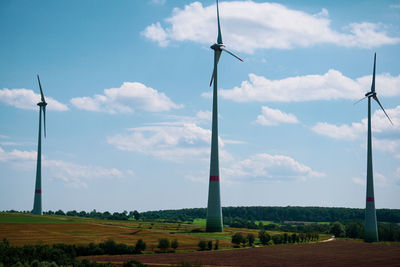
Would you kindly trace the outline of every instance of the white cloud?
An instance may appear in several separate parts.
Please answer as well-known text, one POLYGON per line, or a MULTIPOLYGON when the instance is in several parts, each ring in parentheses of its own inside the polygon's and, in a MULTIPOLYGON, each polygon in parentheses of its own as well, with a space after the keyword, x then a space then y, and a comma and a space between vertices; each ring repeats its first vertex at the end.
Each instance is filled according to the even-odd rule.
POLYGON ((11 151, 6 151, 0 147, 0 162, 15 161, 19 161, 24 160, 22 161, 31 160, 36 160, 37 154, 37 152, 35 151, 23 151, 15 149, 11 151))
MULTIPOLYGON (((270 80, 262 76, 258 76, 254 74, 249 74, 249 80, 241 83, 240 87, 234 87, 233 89, 219 90, 219 95, 224 98, 239 102, 294 102, 343 99, 358 100, 370 89, 372 79, 372 75, 364 76, 354 80, 345 76, 339 71, 331 69, 326 73, 322 75, 310 75, 291 77, 279 80, 270 80)), ((376 75, 376 87, 380 95, 385 96, 396 96, 400 95, 400 75, 394 77, 389 74, 376 75)), ((203 97, 209 97, 210 93, 203 93, 203 97)))
MULTIPOLYGON (((373 138, 372 143, 374 149, 385 152, 390 153, 397 158, 400 158, 400 105, 392 109, 385 109, 393 122, 393 125, 389 122, 387 118, 379 107, 372 115, 372 132, 373 138)), ((361 138, 366 138, 367 134, 367 117, 358 122, 354 122, 350 125, 345 124, 341 125, 336 125, 323 122, 319 122, 311 129, 318 134, 336 139, 349 140, 355 140, 361 138)))
POLYGON ((313 131, 321 135, 323 135, 327 136, 331 138, 338 139, 353 140, 360 137, 361 133, 365 133, 365 128, 363 124, 361 123, 352 123, 352 125, 341 125, 339 126, 331 124, 324 122, 320 122, 313 126, 312 129, 313 131))
MULTIPOLYGON (((309 14, 305 12, 288 8, 283 5, 275 3, 256 3, 251 1, 220 2, 220 12, 223 41, 234 50, 248 53, 252 53, 257 49, 268 49, 272 48, 285 49, 296 47, 307 47, 317 44, 328 43, 346 47, 356 47, 369 48, 398 43, 400 38, 396 37, 391 37, 386 33, 385 25, 363 22, 350 24, 340 31, 334 30, 331 26, 328 10, 323 8, 318 14, 309 14)), ((164 46, 173 41, 191 41, 204 44, 208 44, 217 38, 216 9, 215 4, 205 7, 199 2, 193 2, 182 9, 174 8, 171 16, 165 20, 167 26, 163 26, 158 22, 147 27, 144 31, 144 35, 151 40, 158 42, 160 46, 164 46)))
MULTIPOLYGON (((388 140, 380 139, 375 141, 381 143, 381 147, 386 147, 389 149, 394 146, 395 142, 397 144, 400 133, 400 105, 392 109, 386 109, 387 114, 388 114, 393 122, 392 126, 383 112, 380 108, 375 111, 372 116, 372 130, 374 134, 379 134, 387 139, 386 135, 394 136, 395 140, 388 140)), ((355 122, 350 125, 345 124, 337 126, 338 125, 331 124, 324 122, 320 122, 313 126, 312 130, 318 134, 323 135, 336 139, 353 140, 361 137, 365 137, 367 130, 367 118, 363 118, 360 122, 355 122)))
POLYGON ((228 168, 224 168, 223 171, 226 176, 235 178, 246 177, 267 180, 276 180, 299 179, 303 179, 311 177, 320 177, 326 175, 322 173, 314 171, 309 167, 301 163, 290 157, 282 155, 273 155, 265 153, 257 154, 247 159, 237 162, 228 168))
MULTIPOLYGON (((27 89, 9 89, 5 88, 0 90, 0 101, 6 104, 17 108, 33 110, 38 109, 37 103, 41 101, 41 97, 40 94, 36 94, 33 90, 27 89)), ((45 99, 48 104, 46 107, 48 110, 63 111, 69 110, 66 105, 59 102, 50 97, 46 96, 45 95, 45 99)))
POLYGON ((115 168, 108 169, 98 166, 92 166, 82 165, 64 161, 58 160, 44 160, 43 165, 48 168, 48 172, 51 173, 51 177, 54 178, 63 180, 67 185, 75 187, 79 187, 88 188, 87 180, 101 178, 118 178, 123 176, 123 173, 119 170, 115 168))
POLYGON ((262 114, 257 116, 257 118, 256 122, 262 125, 269 126, 277 125, 281 123, 297 123, 299 122, 295 115, 289 113, 285 113, 278 109, 273 109, 263 105, 262 110, 262 114))
POLYGON ((201 111, 197 112, 196 117, 197 118, 201 120, 210 121, 212 120, 212 112, 208 110, 204 111, 201 111))
POLYGON ((153 112, 167 111, 171 109, 177 109, 182 107, 182 105, 178 105, 171 101, 170 98, 154 89, 146 86, 138 82, 125 82, 118 88, 105 89, 103 95, 95 95, 92 97, 82 97, 72 98, 70 101, 75 107, 89 111, 104 112, 113 114, 118 113, 132 113, 135 109, 153 112))
MULTIPOLYGON (((77 187, 87 187, 87 181, 91 179, 102 178, 118 178, 124 176, 124 173, 115 168, 108 169, 98 166, 83 165, 59 160, 52 160, 48 159, 42 155, 42 174, 45 173, 46 177, 49 177, 63 180, 67 185, 77 187)), ((28 166, 34 168, 37 158, 37 151, 24 151, 15 149, 11 151, 6 151, 0 147, 0 162, 9 162, 15 165, 19 170, 21 166, 25 168, 28 166)))
POLYGON ((164 47, 168 45, 169 44, 169 40, 167 40, 168 36, 164 29, 161 26, 159 22, 152 24, 145 29, 142 33, 145 37, 153 41, 158 42, 158 44, 162 47, 164 47))
MULTIPOLYGON (((121 150, 138 152, 151 155, 160 158, 167 160, 176 161, 195 159, 209 160, 211 137, 211 131, 200 127, 194 123, 178 122, 165 122, 146 126, 129 129, 130 133, 120 134, 107 138, 108 143, 121 150)), ((224 145, 225 141, 219 138, 220 158, 225 161, 233 159, 227 151, 221 149, 224 145)), ((227 140, 232 144, 234 141, 227 140)))

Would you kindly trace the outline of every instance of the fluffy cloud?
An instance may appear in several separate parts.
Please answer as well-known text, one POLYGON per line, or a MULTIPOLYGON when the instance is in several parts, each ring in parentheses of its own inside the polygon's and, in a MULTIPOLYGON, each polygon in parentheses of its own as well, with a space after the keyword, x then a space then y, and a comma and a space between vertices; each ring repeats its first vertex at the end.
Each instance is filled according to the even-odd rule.
POLYGON ((229 177, 246 177, 269 180, 304 179, 308 177, 320 177, 325 175, 319 172, 314 171, 309 167, 301 163, 290 157, 282 155, 273 155, 265 153, 257 154, 247 159, 238 162, 234 164, 228 169, 224 169, 224 173, 229 177))
MULTIPOLYGON (((109 169, 98 166, 88 166, 60 160, 51 160, 42 156, 42 163, 46 173, 49 174, 45 176, 63 180, 67 185, 77 187, 87 187, 87 181, 91 179, 102 178, 116 178, 124 176, 124 173, 117 169, 113 168, 109 169)), ((9 162, 15 165, 19 170, 21 166, 25 167, 30 166, 34 169, 37 157, 37 151, 24 151, 15 149, 11 151, 6 151, 0 147, 0 162, 9 162)))
POLYGON ((289 113, 285 113, 278 109, 273 109, 263 105, 262 110, 262 114, 258 116, 256 122, 262 125, 269 126, 277 125, 281 123, 297 123, 299 122, 295 115, 289 113))
MULTIPOLYGON (((129 133, 116 135, 108 138, 108 143, 116 147, 121 150, 132 151, 138 152, 151 155, 160 158, 173 161, 180 161, 190 159, 200 159, 209 160, 211 137, 211 131, 200 127, 194 123, 178 122, 166 122, 157 124, 129 129, 129 133)), ((228 160, 232 158, 230 154, 224 150, 220 150, 221 159, 228 160)), ((224 141, 219 137, 219 142, 220 148, 224 147, 224 141)), ((235 143, 235 141, 228 140, 227 143, 235 143)))
POLYGON ((182 107, 182 105, 178 105, 171 101, 170 98, 154 89, 146 86, 138 82, 125 82, 118 88, 105 89, 103 94, 99 95, 95 95, 92 97, 80 97, 74 98, 70 101, 75 107, 89 111, 104 112, 113 114, 118 113, 132 113, 135 109, 153 112, 167 111, 171 109, 177 109, 182 107))
MULTIPOLYGON (((330 124, 325 122, 321 122, 312 127, 312 130, 317 133, 323 135, 336 139, 353 140, 365 136, 367 129, 367 118, 363 118, 360 122, 355 122, 350 125, 345 124, 337 126, 338 125, 330 124)), ((393 126, 389 121, 381 109, 375 111, 372 116, 372 131, 376 134, 381 137, 385 137, 387 135, 392 136, 395 138, 399 138, 400 134, 400 105, 394 108, 385 110, 393 122, 393 126)), ((395 141, 391 141, 390 144, 384 146, 391 147, 395 141)), ((384 142, 382 139, 377 142, 384 142)))
MULTIPOLYGON (((33 90, 27 89, 9 89, 5 88, 0 90, 0 101, 6 104, 17 108, 33 110, 38 108, 37 103, 41 101, 41 97, 40 94, 36 94, 33 90)), ((48 104, 46 108, 49 110, 64 111, 68 110, 68 107, 66 105, 59 102, 50 97, 45 96, 45 99, 48 104)))
MULTIPOLYGON (((323 9, 317 14, 309 14, 305 12, 287 8, 283 5, 275 3, 257 3, 250 1, 220 2, 220 15, 223 40, 234 50, 248 53, 252 53, 257 49, 268 49, 272 48, 285 49, 296 47, 307 47, 322 43, 330 43, 340 46, 369 48, 398 43, 400 38, 396 37, 390 37, 385 30, 385 25, 363 22, 349 24, 340 31, 335 30, 331 28, 328 10, 323 9)), ((216 39, 216 9, 215 4, 205 7, 199 2, 193 2, 182 9, 178 8, 173 9, 172 16, 164 20, 168 26, 163 26, 158 22, 147 27, 142 34, 149 39, 156 42, 162 47, 173 41, 190 41, 207 44, 216 39)))
MULTIPOLYGON (((254 74, 249 74, 249 81, 243 81, 240 87, 235 87, 232 89, 220 90, 219 93, 223 98, 232 100, 238 102, 249 102, 253 101, 262 102, 296 102, 322 100, 346 99, 355 100, 360 99, 370 88, 372 79, 372 75, 363 76, 354 80, 345 76, 339 71, 330 69, 327 73, 320 75, 310 75, 291 77, 279 80, 270 80, 262 76, 258 76, 254 74)), ((379 95, 388 96, 396 96, 400 95, 398 88, 400 88, 400 75, 394 77, 389 74, 376 75, 376 87, 379 91, 379 95)), ((203 93, 203 97, 209 97, 211 93, 203 93)))
MULTIPOLYGON (((393 122, 392 126, 381 109, 376 110, 373 114, 372 117, 373 147, 375 149, 393 154, 396 158, 400 158, 400 105, 394 108, 385 110, 388 114, 393 122)), ((318 134, 326 136, 334 139, 351 140, 362 138, 366 138, 367 130, 367 118, 363 118, 360 122, 355 122, 350 125, 345 124, 341 125, 337 125, 321 122, 312 127, 312 130, 318 134)))

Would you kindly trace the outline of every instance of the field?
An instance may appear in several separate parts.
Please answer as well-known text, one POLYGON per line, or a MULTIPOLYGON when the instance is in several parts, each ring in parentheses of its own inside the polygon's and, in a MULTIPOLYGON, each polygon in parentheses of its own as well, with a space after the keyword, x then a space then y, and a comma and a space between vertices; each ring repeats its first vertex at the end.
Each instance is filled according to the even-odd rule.
POLYGON ((400 244, 385 245, 380 243, 376 244, 370 244, 362 242, 339 240, 329 242, 304 244, 294 245, 285 245, 251 248, 228 250, 205 252, 195 252, 158 255, 154 254, 150 255, 120 256, 105 256, 87 257, 98 262, 111 262, 115 264, 121 264, 130 259, 135 259, 152 266, 167 266, 184 262, 195 263, 207 266, 244 266, 248 267, 267 266, 400 266, 400 244))
MULTIPOLYGON (((108 239, 134 246, 139 238, 143 239, 147 245, 147 249, 144 255, 95 256, 86 257, 99 262, 110 262, 119 265, 130 259, 135 259, 153 266, 167 266, 184 262, 198 263, 202 265, 215 266, 256 266, 269 265, 290 266, 294 265, 355 266, 363 265, 386 266, 400 266, 400 243, 394 243, 389 245, 384 243, 372 244, 356 241, 337 240, 326 242, 270 246, 263 247, 232 249, 231 238, 232 234, 236 232, 257 234, 258 230, 228 228, 222 233, 191 232, 195 229, 204 229, 205 220, 199 219, 195 220, 194 224, 188 224, 128 221, 117 221, 60 216, 40 216, 17 213, 0 213, 0 239, 7 238, 13 246, 20 246, 27 244, 54 244, 58 243, 75 244, 87 244, 91 242, 98 243, 108 239), (179 243, 177 253, 157 254, 151 252, 157 250, 158 239, 165 237, 169 239, 177 239, 179 243), (219 240, 220 251, 197 251, 199 240, 219 240)), ((328 239, 329 235, 320 235, 322 240, 328 239)), ((272 235, 279 232, 268 231, 272 235)))
MULTIPOLYGON (((222 233, 191 232, 195 229, 204 229, 205 220, 201 219, 197 219, 194 224, 162 223, 155 222, 117 221, 60 216, 38 216, 29 214, 13 213, 0 213, 0 239, 7 238, 13 246, 21 246, 25 244, 54 244, 58 243, 73 244, 80 244, 85 245, 91 242, 98 243, 108 239, 112 239, 116 242, 134 246, 139 238, 143 239, 147 245, 147 251, 152 251, 156 249, 159 238, 177 239, 179 243, 178 251, 192 251, 198 249, 198 242, 201 240, 219 240, 219 244, 220 248, 232 248, 231 238, 232 232, 251 233, 257 236, 258 230, 228 228, 222 233)), ((328 236, 321 236, 327 240, 328 236)), ((271 235, 277 232, 270 231, 271 235)))

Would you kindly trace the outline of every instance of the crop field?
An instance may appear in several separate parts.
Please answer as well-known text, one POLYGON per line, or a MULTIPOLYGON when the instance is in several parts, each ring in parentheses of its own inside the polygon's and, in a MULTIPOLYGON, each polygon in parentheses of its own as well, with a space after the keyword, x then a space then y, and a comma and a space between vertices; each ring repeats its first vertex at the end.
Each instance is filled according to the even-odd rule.
MULTIPOLYGON (((118 221, 60 216, 38 216, 29 214, 13 213, 0 213, 0 239, 6 238, 10 241, 11 245, 20 246, 27 244, 54 244, 58 243, 73 244, 87 244, 91 242, 98 243, 112 238, 115 242, 131 245, 135 245, 138 239, 143 239, 147 245, 147 252, 156 249, 159 238, 177 239, 179 243, 178 250, 197 250, 199 240, 219 240, 219 244, 220 248, 228 248, 232 247, 231 240, 231 235, 235 232, 240 232, 244 234, 251 233, 257 236, 258 230, 228 228, 222 233, 191 232, 195 229, 204 229, 205 220, 199 219, 195 224, 162 223, 156 222, 118 221)), ((277 233, 270 231, 271 234, 277 233)))
POLYGON ((400 262, 400 244, 393 244, 389 245, 380 243, 372 244, 362 242, 341 240, 335 240, 330 242, 289 245, 282 245, 261 247, 214 251, 203 251, 183 253, 138 255, 110 256, 102 256, 84 257, 99 262, 109 262, 119 265, 131 259, 135 259, 152 266, 168 266, 185 262, 208 266, 244 266, 248 267, 267 266, 399 266, 400 262))

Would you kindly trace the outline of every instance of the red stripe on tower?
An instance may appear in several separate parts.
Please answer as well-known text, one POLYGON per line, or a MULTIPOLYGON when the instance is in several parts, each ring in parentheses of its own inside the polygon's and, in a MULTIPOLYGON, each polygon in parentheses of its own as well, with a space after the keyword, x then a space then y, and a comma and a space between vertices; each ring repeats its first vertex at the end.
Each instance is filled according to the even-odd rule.
POLYGON ((35 193, 37 193, 41 194, 42 192, 42 190, 41 189, 37 189, 36 188, 35 193))
POLYGON ((210 181, 219 181, 219 176, 210 176, 210 181))
POLYGON ((366 200, 368 202, 374 202, 374 197, 367 197, 366 200))

